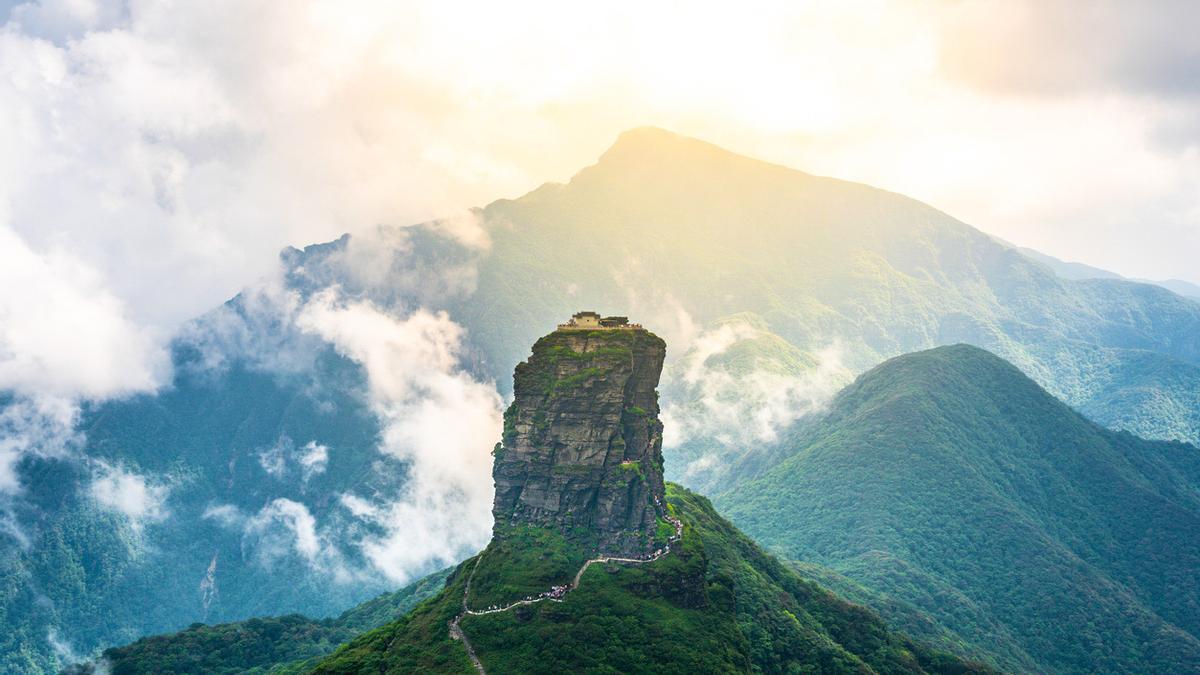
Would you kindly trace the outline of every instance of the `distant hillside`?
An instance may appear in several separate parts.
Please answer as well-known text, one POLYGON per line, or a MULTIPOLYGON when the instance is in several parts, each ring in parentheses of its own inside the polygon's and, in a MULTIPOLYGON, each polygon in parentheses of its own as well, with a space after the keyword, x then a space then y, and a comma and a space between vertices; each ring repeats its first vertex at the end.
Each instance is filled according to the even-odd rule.
POLYGON ((238 622, 210 626, 199 623, 177 633, 144 638, 126 646, 107 649, 98 661, 68 668, 63 675, 90 675, 97 672, 118 675, 149 675, 160 673, 207 675, 233 675, 275 672, 283 668, 301 668, 306 661, 315 661, 357 635, 396 620, 422 601, 441 592, 452 569, 447 569, 429 576, 403 589, 382 595, 348 610, 335 619, 316 620, 296 614, 279 617, 256 618, 238 622))
MULTIPOLYGON (((1127 279, 1123 276, 1107 270, 1076 262, 1068 262, 1027 247, 1017 247, 1021 253, 1049 267, 1059 276, 1065 279, 1077 280, 1088 279, 1127 279)), ((1160 286, 1185 297, 1200 300, 1200 285, 1177 279, 1159 280, 1151 280, 1134 278, 1129 280, 1160 286)))
POLYGON ((897 357, 871 370, 838 395, 828 413, 785 438, 771 462, 742 471, 755 476, 717 496, 717 505, 758 542, 786 557, 820 565, 806 573, 878 609, 895 624, 938 645, 969 653, 990 652, 1002 667, 1016 671, 1075 672, 1196 672, 1200 659, 1200 450, 1188 444, 1149 441, 1097 426, 1061 403, 1008 363, 978 348, 958 345, 897 357))

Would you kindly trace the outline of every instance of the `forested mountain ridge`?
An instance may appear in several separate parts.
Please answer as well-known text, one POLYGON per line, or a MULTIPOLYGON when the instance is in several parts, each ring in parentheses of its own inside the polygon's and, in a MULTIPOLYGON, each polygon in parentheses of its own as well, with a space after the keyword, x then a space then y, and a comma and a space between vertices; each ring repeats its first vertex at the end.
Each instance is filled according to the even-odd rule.
POLYGON ((178 633, 142 638, 128 645, 106 649, 99 659, 67 668, 63 675, 91 675, 98 672, 116 675, 148 675, 162 673, 209 675, 232 675, 271 673, 300 669, 315 662, 349 639, 399 618, 422 601, 440 592, 452 570, 448 569, 431 575, 400 590, 383 594, 346 611, 336 618, 317 620, 296 614, 279 617, 254 618, 238 622, 215 625, 195 624, 178 633))
POLYGON ((717 504, 770 551, 827 567, 868 591, 862 597, 902 627, 951 649, 955 639, 993 654, 1003 668, 1060 672, 1187 672, 1200 666, 1200 586, 1194 573, 1200 564, 1200 450, 1185 443, 1147 441, 1097 426, 1054 398, 1010 364, 976 347, 958 345, 897 357, 868 372, 837 396, 826 414, 785 437, 771 462, 745 471, 754 476, 718 495, 717 504), (919 610, 951 629, 951 635, 926 632, 902 606, 919 610))

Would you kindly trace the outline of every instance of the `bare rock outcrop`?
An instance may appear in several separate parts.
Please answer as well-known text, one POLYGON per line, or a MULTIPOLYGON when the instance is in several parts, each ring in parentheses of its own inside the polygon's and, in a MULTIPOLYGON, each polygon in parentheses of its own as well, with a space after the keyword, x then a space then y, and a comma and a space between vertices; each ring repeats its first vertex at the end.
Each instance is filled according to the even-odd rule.
POLYGON ((665 342, 642 328, 591 329, 561 328, 537 341, 528 360, 517 366, 514 377, 514 401, 505 414, 503 442, 497 446, 493 474, 497 489, 493 509, 497 537, 503 537, 507 528, 523 524, 557 528, 563 535, 605 554, 645 554, 653 546, 655 530, 664 514, 663 465, 657 387, 665 355, 665 342))

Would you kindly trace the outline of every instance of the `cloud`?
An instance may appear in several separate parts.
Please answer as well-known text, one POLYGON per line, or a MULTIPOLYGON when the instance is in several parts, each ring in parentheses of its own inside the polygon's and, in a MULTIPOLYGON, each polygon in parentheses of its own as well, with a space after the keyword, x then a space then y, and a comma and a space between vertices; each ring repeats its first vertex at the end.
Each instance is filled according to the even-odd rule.
POLYGON ((170 490, 169 485, 150 481, 145 477, 120 466, 113 465, 103 461, 97 461, 95 475, 89 488, 90 495, 102 506, 126 516, 135 530, 139 530, 147 523, 164 521, 169 514, 166 503, 170 490))
POLYGON ((949 76, 974 86, 1012 92, 1056 96, 1094 90, 1174 97, 1200 97, 1200 44, 1195 39, 1193 27, 1200 24, 1200 6, 1189 0, 1160 0, 1150 3, 1133 3, 1116 0, 1069 1, 1065 0, 974 0, 953 4, 945 13, 939 62, 949 76))
POLYGON ((302 479, 306 483, 315 475, 323 473, 327 466, 329 459, 328 447, 320 444, 315 441, 310 441, 301 448, 302 452, 298 460, 302 470, 302 479))
MULTIPOLYGON (((672 369, 671 377, 676 394, 663 410, 664 446, 670 448, 695 440, 714 442, 724 448, 745 452, 776 441, 780 432, 802 416, 822 410, 836 392, 850 380, 850 372, 841 362, 839 349, 834 345, 815 354, 815 364, 807 368, 785 367, 769 352, 760 357, 753 355, 749 362, 723 363, 717 358, 729 353, 735 346, 761 340, 774 349, 785 349, 778 338, 747 322, 732 321, 700 333, 689 350, 672 369)), ((714 457, 704 456, 684 470, 693 472, 713 467, 714 457)))
POLYGON ((311 372, 321 347, 321 341, 295 329, 294 320, 301 304, 300 295, 285 286, 282 267, 276 267, 271 275, 242 290, 234 301, 222 305, 185 325, 176 336, 177 344, 191 348, 194 354, 185 367, 195 374, 214 374, 223 371, 235 362, 254 370, 283 374, 297 374, 311 372))
POLYGON ((378 520, 380 512, 378 508, 370 502, 350 493, 339 495, 339 502, 353 515, 358 518, 363 519, 378 520))
MULTIPOLYGON (((286 328, 326 343, 362 367, 366 377, 366 398, 382 429, 379 452, 401 463, 405 479, 399 494, 340 495, 343 510, 318 517, 303 502, 277 498, 254 515, 227 504, 213 504, 203 516, 242 533, 262 564, 270 565, 283 556, 296 555, 314 568, 345 582, 380 574, 400 583, 437 565, 449 564, 482 547, 491 535, 491 450, 501 431, 501 401, 493 384, 477 381, 463 370, 460 357, 466 332, 444 313, 419 309, 396 315, 366 299, 348 299, 338 286, 316 292, 301 304, 298 299, 268 303, 263 307, 286 308, 281 319, 286 328), (363 553, 369 569, 360 569, 349 549, 363 553), (343 515, 362 523, 364 527, 346 526, 343 515)), ((284 435, 275 444, 258 452, 260 467, 278 480, 297 475, 305 482, 325 471, 331 460, 331 449, 314 439, 300 446, 284 435)))
POLYGON ((476 288, 478 265, 481 255, 489 249, 490 239, 479 213, 472 211, 449 218, 409 227, 381 226, 364 230, 349 237, 343 246, 323 255, 310 256, 305 264, 292 270, 290 276, 318 289, 337 284, 345 295, 367 300, 388 309, 407 311, 417 307, 434 307, 443 305, 449 300, 471 294, 476 288))
MULTIPOLYGON (((395 582, 460 559, 485 544, 491 532, 491 449, 500 433, 501 401, 493 384, 477 381, 464 370, 461 359, 466 332, 446 314, 418 307, 428 297, 467 292, 473 283, 473 264, 455 260, 470 259, 483 243, 468 231, 479 224, 474 216, 448 230, 438 224, 419 230, 380 227, 374 235, 358 236, 289 261, 289 280, 296 288, 285 290, 281 279, 245 291, 238 299, 191 326, 185 340, 199 353, 200 370, 219 368, 238 358, 259 369, 298 372, 322 349, 329 347, 362 367, 366 388, 362 394, 381 425, 380 451, 404 477, 399 491, 340 495, 341 510, 317 512, 299 500, 276 500, 256 513, 247 514, 231 504, 212 504, 203 516, 239 532, 264 566, 285 556, 297 556, 313 568, 346 582, 384 575, 395 582), (414 260, 411 237, 448 234, 453 244, 439 260, 414 260)), ((266 474, 284 482, 298 477, 303 486, 337 460, 335 450, 315 439, 302 442, 282 434, 273 445, 256 451, 258 464, 266 474)))
MULTIPOLYGON (((296 552, 309 561, 316 563, 323 549, 327 548, 317 533, 315 519, 305 505, 286 498, 280 498, 274 500, 246 522, 246 529, 248 533, 265 536, 273 526, 280 525, 291 534, 291 545, 296 552)), ((270 546, 261 546, 259 550, 269 557, 275 557, 279 555, 278 551, 270 546)))
POLYGON ((65 664, 72 664, 81 660, 79 655, 75 651, 69 641, 62 638, 59 634, 57 628, 51 626, 47 632, 47 642, 51 647, 54 653, 60 661, 65 664))
MULTIPOLYGON (((170 379, 164 347, 181 324, 274 271, 276 252, 289 242, 305 244, 383 223, 403 225, 463 211, 464 206, 498 197, 494 184, 481 190, 491 161, 474 159, 468 142, 449 152, 433 152, 460 134, 462 126, 439 128, 446 106, 433 91, 423 103, 415 95, 432 81, 433 71, 410 75, 408 65, 379 55, 406 22, 398 8, 368 7, 367 36, 341 10, 317 1, 292 6, 229 2, 168 8, 151 3, 45 2, 17 5, 0 31, 0 218, 0 387, 99 398, 155 389, 170 379)), ((477 248, 487 248, 487 237, 473 214, 442 217, 440 228, 477 248)), ((524 190, 531 182, 523 175, 508 186, 524 190)))
POLYGON ((276 444, 262 451, 258 455, 260 466, 267 474, 277 478, 282 478, 286 470, 285 441, 287 449, 292 449, 291 440, 282 436, 276 444))
POLYGON ((104 397, 152 388, 159 382, 166 365, 166 353, 156 341, 131 321, 123 303, 105 289, 99 276, 67 251, 55 248, 39 256, 12 230, 0 223, 0 389, 33 396, 69 396, 104 397))
POLYGON ((298 473, 304 486, 314 476, 325 472, 329 459, 329 448, 312 440, 298 448, 289 436, 282 435, 274 445, 258 453, 259 465, 269 475, 280 481, 293 473, 298 473))
POLYGON ((226 527, 240 526, 244 523, 245 517, 236 506, 229 504, 218 504, 207 507, 201 518, 214 520, 226 527))
MULTIPOLYGON (((206 509, 202 517, 217 522, 223 527, 242 533, 244 550, 251 551, 259 564, 270 570, 279 560, 292 556, 298 557, 313 571, 328 575, 337 583, 349 583, 363 580, 362 572, 349 563, 339 547, 339 533, 328 526, 322 528, 306 504, 287 498, 276 498, 256 512, 248 515, 232 504, 214 504, 206 509)), ((210 563, 210 569, 201 585, 201 592, 211 599, 216 595, 215 574, 216 557, 210 563)))
POLYGON ((22 490, 16 466, 24 455, 33 455, 43 457, 64 457, 76 452, 83 439, 74 429, 79 410, 72 400, 52 396, 22 397, 10 400, 5 406, 0 400, 0 497, 15 495, 22 490))
POLYGON ((700 331, 692 316, 679 299, 669 290, 658 287, 651 272, 646 267, 646 262, 634 255, 625 259, 620 267, 614 267, 611 272, 614 282, 626 295, 626 306, 631 315, 639 317, 642 322, 655 327, 655 332, 664 338, 669 346, 673 345, 682 350, 687 350, 697 338, 700 331))
MULTIPOLYGON (((276 252, 284 245, 329 240, 342 233, 425 221, 561 179, 593 160, 622 129, 654 123, 775 161, 912 193, 1012 241, 1141 276, 1194 278, 1195 178, 1200 169, 1193 97, 1198 82, 1194 3, 874 2, 870 11, 830 0, 801 3, 760 2, 740 13, 700 6, 682 16, 673 2, 613 3, 584 11, 568 3, 534 3, 523 8, 454 3, 211 2, 178 4, 46 0, 14 6, 0 30, 0 357, 0 389, 101 398, 154 389, 170 379, 163 348, 180 325, 274 271, 276 252), (1027 89, 1103 93, 1047 102, 1005 93, 1027 89)), ((470 217, 449 216, 440 227, 481 251, 489 237, 470 217)))
POLYGON ((483 546, 490 536, 493 487, 490 473, 492 448, 501 431, 501 400, 493 385, 476 381, 460 369, 459 356, 464 331, 445 314, 418 310, 401 319, 391 316, 367 302, 343 302, 334 291, 322 292, 301 311, 297 322, 303 329, 322 336, 346 356, 361 364, 366 372, 371 405, 383 428, 380 450, 405 463, 409 478, 397 500, 375 503, 354 495, 343 495, 342 501, 353 514, 384 528, 384 534, 363 539, 360 546, 375 567, 399 582, 434 563, 445 565, 483 546))

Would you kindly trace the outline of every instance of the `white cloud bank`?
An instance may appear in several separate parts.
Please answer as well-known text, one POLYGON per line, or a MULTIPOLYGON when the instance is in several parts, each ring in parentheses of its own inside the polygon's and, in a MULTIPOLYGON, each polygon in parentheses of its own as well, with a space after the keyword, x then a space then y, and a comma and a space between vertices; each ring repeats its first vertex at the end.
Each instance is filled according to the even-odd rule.
POLYGON ((459 356, 464 331, 445 314, 418 310, 404 318, 395 318, 366 302, 342 302, 333 289, 316 296, 300 313, 296 323, 304 330, 320 335, 348 357, 361 364, 367 374, 371 407, 383 424, 382 450, 407 464, 409 479, 397 501, 376 505, 350 494, 342 499, 352 513, 384 527, 386 534, 361 541, 364 553, 378 569, 399 582, 434 562, 442 564, 454 561, 484 545, 490 536, 493 489, 490 452, 501 431, 501 401, 493 385, 476 381, 460 369, 459 356))
POLYGON ((154 387, 165 367, 166 357, 163 348, 128 317, 123 303, 105 288, 100 276, 68 252, 56 247, 40 255, 32 250, 20 236, 0 223, 0 389, 38 396, 72 396, 103 397, 154 387))
MULTIPOLYGON (((242 534, 244 550, 253 555, 259 564, 269 569, 279 560, 291 556, 297 556, 311 569, 340 583, 362 580, 364 571, 354 569, 347 561, 339 545, 339 533, 320 527, 316 518, 305 504, 288 498, 275 498, 255 513, 247 514, 231 504, 216 504, 209 507, 201 516, 242 534)), ((210 599, 215 596, 216 557, 215 555, 199 588, 210 599)))
POLYGON ((708 453, 691 462, 684 470, 684 476, 717 470, 730 457, 776 441, 780 432, 803 416, 823 410, 832 397, 851 379, 850 371, 842 365, 839 348, 832 346, 815 354, 816 365, 799 372, 788 372, 771 363, 754 363, 751 368, 739 370, 714 363, 713 358, 724 354, 740 342, 765 338, 762 330, 744 322, 731 322, 700 332, 672 371, 680 390, 675 402, 665 405, 662 413, 665 448, 677 447, 689 441, 703 441, 735 452, 721 457, 708 453))
POLYGON ((102 506, 126 516, 134 530, 140 530, 145 524, 165 520, 169 514, 166 505, 166 501, 170 490, 167 484, 157 483, 125 468, 98 461, 96 474, 89 488, 90 495, 102 506))
POLYGON ((22 491, 16 467, 22 456, 29 454, 45 457, 59 457, 67 455, 77 448, 81 440, 80 436, 73 431, 79 410, 72 401, 58 397, 18 398, 0 410, 0 506, 4 499, 22 491))
MULTIPOLYGON (((450 564, 479 549, 490 539, 493 490, 490 452, 501 432, 501 400, 493 384, 477 381, 464 371, 459 359, 465 331, 444 313, 419 309, 398 317, 366 300, 346 300, 335 287, 316 294, 289 317, 298 329, 331 343, 341 354, 361 365, 367 377, 367 399, 382 428, 379 451, 399 461, 405 470, 405 483, 397 496, 342 494, 338 500, 344 511, 321 523, 305 504, 286 498, 275 499, 255 514, 246 514, 230 504, 214 504, 203 516, 244 533, 262 563, 269 565, 282 556, 296 554, 312 567, 344 582, 379 573, 400 584, 436 565, 450 564), (371 569, 360 569, 348 561, 345 546, 358 547, 371 569), (368 527, 344 527, 340 514, 361 522, 368 527)), ((304 482, 323 471, 331 460, 329 448, 313 440, 299 447, 286 437, 258 454, 262 470, 278 478, 300 472, 304 482)))

